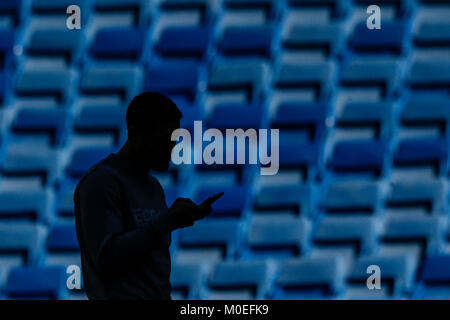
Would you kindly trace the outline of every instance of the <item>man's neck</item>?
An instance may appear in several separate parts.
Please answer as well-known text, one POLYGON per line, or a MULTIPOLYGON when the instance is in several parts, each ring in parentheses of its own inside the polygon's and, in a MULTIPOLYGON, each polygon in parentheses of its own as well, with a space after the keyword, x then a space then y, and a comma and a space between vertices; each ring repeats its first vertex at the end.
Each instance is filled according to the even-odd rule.
POLYGON ((148 176, 149 172, 148 168, 145 167, 137 156, 133 154, 128 144, 125 144, 120 151, 116 153, 116 155, 120 163, 129 171, 136 175, 141 177, 145 177, 148 176))

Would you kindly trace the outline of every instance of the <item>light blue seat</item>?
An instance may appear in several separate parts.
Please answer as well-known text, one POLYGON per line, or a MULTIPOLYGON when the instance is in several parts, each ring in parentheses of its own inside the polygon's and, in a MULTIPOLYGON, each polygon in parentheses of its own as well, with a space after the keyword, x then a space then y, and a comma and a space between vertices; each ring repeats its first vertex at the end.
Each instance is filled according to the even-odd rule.
POLYGON ((0 193, 0 219, 25 219, 37 221, 47 221, 50 213, 50 207, 52 199, 48 190, 2 190, 0 193))
POLYGON ((102 147, 80 147, 75 150, 71 156, 69 163, 66 169, 67 174, 74 178, 79 178, 92 166, 99 161, 107 156, 115 150, 109 147, 100 146, 102 147))

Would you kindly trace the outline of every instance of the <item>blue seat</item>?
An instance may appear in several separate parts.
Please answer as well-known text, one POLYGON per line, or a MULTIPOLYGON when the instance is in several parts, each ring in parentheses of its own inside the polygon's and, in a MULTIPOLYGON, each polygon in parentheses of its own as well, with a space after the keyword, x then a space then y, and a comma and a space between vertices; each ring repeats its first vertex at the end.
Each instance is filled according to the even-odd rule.
POLYGON ((326 61, 313 61, 306 63, 283 63, 278 72, 274 75, 276 88, 283 89, 298 89, 309 88, 314 91, 314 93, 317 99, 326 98, 329 93, 331 80, 335 71, 334 65, 330 62, 326 61))
POLYGON ((135 25, 148 25, 151 19, 152 10, 151 3, 147 1, 143 0, 95 0, 93 5, 93 9, 100 15, 106 13, 116 14, 118 13, 126 15, 131 13, 133 19, 132 23, 135 25))
MULTIPOLYGON (((57 2, 50 0, 33 0, 31 6, 32 11, 35 13, 43 13, 47 14, 52 13, 58 13, 64 15, 67 8, 74 3, 69 0, 62 0, 57 2)), ((75 3, 81 8, 85 8, 87 0, 80 0, 75 3)))
POLYGON ((340 76, 340 82, 341 86, 348 88, 375 87, 380 91, 380 95, 384 97, 391 97, 398 89, 400 79, 399 66, 397 60, 389 60, 387 59, 379 60, 372 58, 366 58, 360 57, 358 58, 354 58, 343 64, 340 76))
POLYGON ((162 12, 184 12, 188 11, 190 12, 194 12, 199 15, 199 24, 205 24, 209 23, 215 19, 216 9, 212 3, 208 0, 193 0, 189 1, 183 0, 162 0, 160 4, 160 8, 162 12))
POLYGON ((189 26, 185 27, 171 26, 163 30, 155 49, 157 50, 160 55, 174 57, 192 57, 203 58, 207 51, 211 36, 211 28, 202 26, 189 26))
POLYGON ((179 292, 183 299, 199 299, 200 290, 202 283, 206 277, 206 272, 202 265, 203 264, 185 263, 175 262, 171 269, 170 280, 172 287, 172 297, 173 299, 173 294, 179 292))
POLYGON ((337 212, 344 213, 371 213, 377 210, 381 196, 381 190, 379 184, 375 182, 360 180, 351 180, 349 181, 333 181, 323 187, 324 189, 319 204, 319 208, 327 212, 333 213, 337 212), (364 193, 364 197, 359 196, 364 193))
POLYGON ((52 252, 68 252, 79 251, 79 246, 74 223, 68 224, 60 224, 54 225, 51 229, 47 238, 47 251, 52 252))
POLYGON ((406 24, 402 21, 385 21, 381 29, 377 29, 371 30, 367 28, 366 21, 364 21, 356 25, 351 41, 351 45, 354 50, 360 53, 369 52, 391 52, 397 54, 403 53, 406 33, 406 24))
POLYGON ((223 4, 226 11, 230 11, 232 12, 240 10, 246 11, 247 10, 263 10, 266 18, 269 21, 277 18, 281 7, 278 1, 274 0, 224 0, 223 4))
MULTIPOLYGON (((411 1, 405 0, 383 0, 378 3, 382 12, 387 9, 392 7, 395 9, 394 18, 399 19, 408 18, 411 13, 411 11, 414 7, 414 5, 411 1)), ((355 4, 363 8, 364 12, 367 7, 374 3, 369 0, 354 0, 355 4)))
POLYGON ((5 222, 0 224, 0 257, 3 255, 17 254, 21 255, 23 264, 32 264, 37 262, 42 252, 45 241, 45 228, 40 224, 19 222, 15 223, 5 222))
POLYGON ((203 120, 202 109, 197 105, 192 103, 185 98, 179 96, 172 99, 178 107, 182 113, 183 117, 181 119, 180 127, 188 130, 192 132, 194 125, 194 121, 199 121, 203 120))
POLYGON ((47 267, 29 266, 27 267, 18 267, 11 270, 4 290, 8 299, 46 299, 57 300, 64 297, 64 293, 66 281, 66 275, 64 267, 47 267))
POLYGON ((398 166, 411 166, 428 164, 438 167, 438 171, 439 173, 440 165, 446 162, 448 150, 448 142, 442 138, 411 138, 400 141, 394 155, 394 164, 398 166))
POLYGON ((232 291, 235 294, 241 294, 246 295, 251 299, 263 299, 267 297, 270 287, 270 282, 273 272, 273 268, 268 261, 250 261, 223 261, 215 265, 208 280, 208 284, 210 291, 208 298, 219 299, 223 291, 228 292, 232 291))
POLYGON ((90 52, 92 56, 98 59, 126 59, 135 60, 140 58, 144 44, 146 31, 142 28, 109 27, 98 30, 90 47, 90 52))
POLYGON ((319 50, 323 52, 328 56, 334 56, 340 52, 343 42, 343 37, 344 33, 342 28, 339 24, 333 23, 326 24, 300 25, 296 24, 292 25, 282 40, 283 45, 286 49, 293 50, 309 49, 310 50, 319 50))
POLYGON ((307 129, 312 141, 318 139, 322 136, 325 129, 325 121, 327 113, 327 106, 322 103, 313 103, 291 101, 282 103, 278 106, 278 110, 272 121, 272 127, 283 129, 307 129))
POLYGON ((208 71, 207 82, 208 90, 214 92, 222 92, 245 91, 246 95, 246 101, 249 103, 253 103, 259 100, 259 99, 263 93, 263 80, 265 77, 267 72, 266 65, 259 61, 253 60, 242 62, 234 62, 226 60, 228 61, 216 62, 208 71))
POLYGON ((392 208, 404 209, 413 208, 421 208, 426 212, 439 213, 445 211, 446 205, 445 186, 442 180, 433 180, 415 179, 411 181, 403 180, 395 181, 391 183, 391 189, 386 200, 386 205, 392 208))
POLYGON ((15 39, 14 32, 10 30, 1 30, 0 33, 0 69, 3 69, 7 67, 11 64, 12 60, 12 51, 14 44, 15 39))
POLYGON ((195 222, 195 223, 192 227, 180 229, 178 243, 179 251, 183 249, 214 248, 220 249, 222 258, 230 258, 235 256, 240 248, 239 244, 241 231, 240 221, 238 219, 226 218, 218 218, 216 219, 207 219, 195 222))
POLYGON ((440 284, 449 286, 450 280, 450 255, 431 255, 433 256, 428 256, 424 262, 422 271, 421 276, 421 281, 428 284, 433 285, 438 285, 440 284))
POLYGON ((334 147, 332 155, 329 161, 329 165, 334 172, 372 172, 377 176, 381 175, 384 167, 384 158, 386 146, 384 141, 368 139, 366 140, 361 139, 357 140, 338 141, 334 147))
POLYGON ((406 101, 401 114, 401 120, 404 125, 422 125, 426 126, 432 124, 439 126, 443 124, 447 126, 450 119, 450 98, 447 94, 425 93, 418 93, 413 95, 408 99, 406 101), (432 104, 433 108, 428 107, 432 104))
POLYGON ((289 210, 295 213, 300 213, 303 215, 309 215, 313 206, 312 202, 314 190, 309 184, 297 184, 295 185, 273 185, 261 186, 255 195, 253 206, 254 206, 255 210, 262 211, 289 210))
POLYGON ((228 27, 224 30, 220 41, 219 42, 219 49, 223 55, 230 56, 237 56, 235 55, 244 56, 253 55, 267 57, 271 57, 272 31, 272 26, 232 26, 228 27))
POLYGON ((317 246, 327 246, 334 247, 338 245, 345 246, 352 246, 356 255, 363 254, 369 252, 377 246, 378 233, 375 218, 361 215, 353 215, 351 216, 326 216, 316 223, 316 229, 313 238, 314 244, 317 246))
POLYGON ((87 66, 82 72, 80 80, 80 90, 81 94, 92 95, 92 96, 109 94, 119 96, 124 101, 129 101, 137 94, 141 91, 143 80, 143 74, 141 69, 135 66, 127 66, 117 65, 113 66, 93 65, 91 66, 87 66))
POLYGON ((160 61, 156 61, 151 64, 147 72, 145 84, 145 90, 152 91, 157 91, 171 95, 180 95, 184 96, 190 100, 194 100, 197 94, 197 90, 199 73, 199 65, 197 62, 189 60, 162 60, 160 61))
POLYGON ((422 253, 435 252, 439 249, 441 240, 444 236, 445 231, 441 220, 435 216, 423 216, 410 215, 406 216, 394 216, 387 219, 385 223, 385 228, 382 237, 382 241, 389 243, 407 243, 416 242, 422 246, 422 253))
POLYGON ((58 187, 56 200, 56 212, 59 216, 66 217, 74 217, 74 200, 73 198, 77 180, 73 180, 67 177, 63 179, 58 187))
POLYGON ((372 127, 374 130, 374 137, 379 138, 385 138, 389 136, 390 132, 390 127, 392 123, 393 117, 394 104, 391 102, 349 102, 344 105, 340 114, 336 115, 337 125, 341 127, 372 127))
POLYGON ((220 129, 235 128, 241 128, 244 130, 251 128, 257 130, 261 127, 262 111, 262 107, 258 105, 249 105, 241 103, 222 103, 215 106, 208 122, 208 127, 220 129))
POLYGON ((308 250, 308 245, 311 229, 311 223, 305 218, 290 217, 270 215, 256 215, 251 218, 246 245, 248 248, 245 256, 251 258, 257 258, 262 257, 266 258, 289 257, 299 256, 308 250))
POLYGON ((45 221, 49 218, 51 197, 48 191, 44 190, 22 190, 9 190, 0 191, 0 219, 22 219, 22 218, 40 221, 45 221))
POLYGON ((388 287, 392 297, 394 298, 403 292, 412 289, 417 271, 415 262, 410 255, 377 255, 373 256, 365 256, 361 257, 355 262, 351 271, 348 277, 348 281, 351 283, 364 285, 365 289, 367 280, 370 274, 367 273, 367 268, 372 265, 380 266, 381 274, 381 287, 388 287))
POLYGON ((245 185, 231 186, 212 185, 198 188, 195 193, 194 198, 197 204, 205 200, 209 197, 215 194, 223 191, 224 195, 216 201, 213 205, 213 212, 207 217, 236 217, 241 216, 246 204, 249 193, 249 187, 245 185))
POLYGON ((285 261, 281 266, 276 280, 274 293, 272 298, 276 300, 307 299, 312 299, 331 298, 340 290, 343 284, 344 269, 343 261, 337 257, 312 257, 308 258, 296 258, 285 261))
POLYGON ((304 179, 307 180, 314 177, 317 166, 320 143, 298 141, 295 137, 281 135, 279 143, 279 163, 281 169, 299 169, 302 171, 304 179))
POLYGON ((22 0, 5 0, 0 3, 0 14, 3 15, 7 15, 12 17, 14 25, 15 26, 19 25, 20 22, 21 24, 21 18, 22 0))
POLYGON ((78 132, 110 132, 114 135, 115 141, 118 141, 120 133, 125 127, 125 117, 126 109, 120 106, 84 106, 80 111, 74 122, 74 129, 78 132))
POLYGON ((75 150, 71 156, 69 163, 66 169, 67 174, 74 178, 80 178, 89 168, 102 159, 108 156, 114 150, 109 147, 102 146, 100 147, 80 147, 75 150))
POLYGON ((350 6, 350 1, 346 0, 289 0, 288 2, 291 7, 308 8, 324 8, 328 9, 330 17, 334 19, 338 18, 342 18, 346 16, 349 10, 350 6))
POLYGON ((414 42, 417 46, 426 47, 433 47, 448 46, 450 43, 450 23, 446 22, 432 21, 423 21, 417 28, 414 35, 414 42))
POLYGON ((69 96, 71 85, 74 80, 74 71, 68 68, 27 68, 27 67, 19 72, 16 83, 15 89, 15 93, 20 96, 31 96, 38 97, 47 96, 55 98, 61 104, 65 103, 69 96))
POLYGON ((426 89, 449 88, 450 84, 450 63, 446 60, 442 58, 436 58, 431 60, 419 60, 413 61, 409 70, 407 77, 407 83, 414 89, 426 89))
POLYGON ((57 172, 58 155, 55 150, 49 147, 38 145, 31 141, 23 143, 21 142, 11 142, 7 147, 6 155, 0 166, 2 174, 5 176, 20 177, 39 177, 42 186, 52 186, 55 181, 57 172))
POLYGON ((16 134, 27 134, 29 135, 39 133, 44 133, 50 135, 50 141, 52 145, 59 146, 63 144, 67 133, 68 120, 67 111, 61 108, 56 108, 50 109, 44 108, 40 109, 38 108, 24 107, 19 109, 11 127, 12 132, 16 134))
POLYGON ((82 41, 82 35, 81 31, 77 30, 61 29, 61 30, 45 28, 38 28, 31 35, 29 41, 26 42, 26 51, 29 55, 36 56, 60 56, 64 57, 69 61, 73 61, 78 56, 82 41))

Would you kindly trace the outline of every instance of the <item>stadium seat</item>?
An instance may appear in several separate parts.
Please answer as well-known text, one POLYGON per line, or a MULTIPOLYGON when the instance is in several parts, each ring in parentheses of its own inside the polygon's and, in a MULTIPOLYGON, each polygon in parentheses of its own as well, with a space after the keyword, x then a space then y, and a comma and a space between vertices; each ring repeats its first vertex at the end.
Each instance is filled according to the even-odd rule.
POLYGON ((193 102, 197 94, 197 89, 199 73, 199 64, 194 61, 176 60, 177 61, 167 60, 165 61, 156 61, 151 64, 147 72, 147 75, 145 83, 145 90, 150 91, 157 91, 172 95, 183 95, 193 102))
POLYGON ((438 300, 446 300, 450 299, 450 288, 449 284, 450 280, 449 267, 450 260, 448 255, 432 255, 427 257, 424 263, 419 284, 414 292, 413 299, 438 300))
POLYGON ((327 24, 315 24, 311 25, 307 24, 293 24, 283 37, 282 43, 285 48, 291 50, 300 50, 304 49, 311 50, 319 50, 327 56, 334 56, 340 53, 342 49, 343 35, 343 29, 339 24, 333 23, 327 24))
POLYGON ((249 247, 243 255, 248 259, 258 258, 275 259, 287 257, 292 258, 304 253, 308 250, 308 242, 310 237, 311 227, 311 222, 304 218, 277 216, 278 215, 256 215, 252 217, 249 226, 246 246, 249 247))
POLYGON ((435 59, 423 60, 416 60, 412 62, 407 77, 407 83, 414 89, 431 89, 429 88, 437 89, 439 88, 448 89, 450 85, 450 63, 446 60, 442 58, 433 58, 435 59))
POLYGON ((343 285, 344 277, 345 265, 343 260, 337 257, 331 257, 309 258, 297 258, 285 261, 281 266, 276 281, 275 290, 272 298, 276 300, 286 300, 331 298, 340 291, 343 285))
POLYGON ((447 161, 448 147, 448 141, 441 138, 411 138, 400 141, 394 155, 394 165, 399 166, 411 166, 430 165, 436 168, 436 171, 439 173, 443 164, 447 161))
POLYGON ((104 13, 131 12, 134 17, 134 21, 133 21, 135 25, 144 25, 149 23, 151 12, 150 3, 144 0, 95 0, 94 8, 97 13, 104 13))
POLYGON ((196 222, 193 227, 181 229, 179 234, 177 255, 179 256, 174 260, 182 262, 184 261, 196 262, 203 261, 204 263, 213 262, 208 257, 206 253, 210 250, 216 251, 219 255, 219 259, 227 259, 236 256, 237 252, 240 248, 239 246, 241 235, 241 223, 238 219, 222 218, 208 219, 196 222), (196 255, 197 251, 200 254, 196 255))
MULTIPOLYGON (((55 2, 56 1, 48 0, 33 0, 32 3, 31 8, 34 13, 46 13, 44 14, 57 13, 62 14, 64 15, 67 7, 73 4, 74 3, 69 0, 63 0, 55 2)), ((87 0, 79 0, 76 4, 81 8, 85 7, 87 0)))
POLYGON ((56 212, 59 216, 66 217, 73 217, 74 213, 74 202, 73 198, 74 192, 76 185, 75 181, 68 178, 64 178, 61 182, 57 191, 57 195, 56 212))
POLYGON ((208 280, 209 291, 206 299, 224 299, 228 298, 235 299, 263 299, 267 296, 270 285, 271 277, 274 271, 274 267, 267 261, 223 261, 215 265, 208 280))
POLYGON ((318 143, 300 141, 294 136, 281 135, 279 142, 279 161, 280 169, 300 169, 303 174, 304 180, 310 180, 314 178, 316 173, 320 144, 318 143))
POLYGON ((26 52, 32 56, 43 56, 48 57, 61 56, 65 58, 70 62, 74 60, 79 54, 82 42, 82 33, 77 30, 69 30, 65 28, 60 30, 41 27, 33 31, 27 43, 26 52))
POLYGON ((419 25, 415 30, 414 37, 414 44, 421 47, 431 47, 448 46, 450 43, 450 24, 438 21, 422 21, 419 25))
POLYGON ((327 212, 334 213, 338 212, 343 213, 371 213, 376 211, 379 206, 379 202, 381 198, 382 192, 380 185, 376 182, 360 180, 352 180, 348 181, 333 181, 324 186, 323 196, 321 198, 319 202, 319 208, 327 212), (360 194, 364 194, 365 196, 361 198, 360 194))
POLYGON ((346 246, 351 246, 357 256, 358 255, 371 252, 378 244, 378 237, 381 230, 379 222, 373 217, 353 215, 351 216, 326 216, 317 222, 317 228, 313 236, 313 241, 316 246, 329 247, 336 247, 337 245, 346 246))
POLYGON ((64 298, 64 292, 66 281, 66 276, 65 269, 61 267, 45 267, 30 266, 26 267, 18 267, 11 270, 4 290, 8 299, 45 299, 56 300, 64 298))
POLYGON ((236 128, 240 128, 244 130, 251 128, 257 130, 261 127, 262 111, 262 107, 258 105, 250 105, 239 103, 222 103, 215 106, 208 122, 208 127, 215 128, 220 130, 236 128), (239 113, 239 117, 235 116, 239 113))
POLYGON ((327 114, 327 106, 322 103, 315 103, 297 102, 293 101, 291 102, 286 102, 282 103, 278 106, 278 110, 272 121, 272 127, 282 129, 289 129, 293 130, 300 129, 306 129, 308 132, 311 140, 319 139, 322 135, 325 129, 325 121, 327 114))
POLYGON ((237 27, 232 26, 225 29, 219 42, 219 49, 222 54, 228 56, 247 56, 252 55, 254 56, 271 57, 272 28, 269 26, 261 26, 237 27))
POLYGON ((0 14, 9 16, 9 17, 12 21, 13 26, 17 26, 22 22, 21 15, 22 3, 24 2, 21 0, 5 0, 1 2, 0 7, 0 14))
POLYGON ((68 117, 67 110, 59 108, 50 109, 44 108, 41 109, 28 107, 24 107, 19 109, 11 127, 11 131, 16 134, 25 134, 30 135, 44 133, 50 136, 50 143, 54 146, 60 146, 64 143, 64 139, 67 133, 68 117))
POLYGON ((273 185, 261 186, 256 192, 254 200, 254 209, 260 211, 266 211, 287 210, 307 216, 311 213, 314 207, 312 203, 313 195, 314 194, 313 187, 308 184, 297 184, 295 185, 273 185))
POLYGON ((49 233, 47 240, 47 250, 51 252, 64 252, 79 251, 79 246, 75 230, 75 225, 72 223, 68 224, 60 224, 53 226, 49 233))
POLYGON ((443 181, 431 179, 427 180, 423 179, 411 179, 409 180, 399 179, 391 182, 391 189, 386 200, 386 206, 392 208, 401 210, 414 209, 421 209, 426 213, 441 213, 446 211, 446 206, 445 185, 443 181))
POLYGON ((94 66, 89 66, 82 72, 80 80, 80 90, 81 94, 89 95, 93 96, 97 95, 101 96, 107 94, 118 96, 121 100, 130 101, 141 89, 143 81, 143 75, 142 70, 136 66, 128 65, 124 66, 120 65, 110 66, 112 65, 92 65, 94 66))
POLYGON ((357 140, 346 140, 337 142, 334 148, 329 164, 330 168, 335 172, 339 173, 344 172, 369 172, 374 173, 377 177, 383 173, 386 146, 384 141, 380 140, 367 140, 359 139, 357 140))
POLYGON ((0 219, 7 221, 13 219, 27 219, 35 221, 41 221, 45 222, 49 219, 50 207, 52 199, 48 190, 2 190, 0 193, 0 219))
POLYGON ((326 8, 330 18, 337 19, 345 17, 347 15, 350 5, 350 1, 344 0, 338 1, 340 0, 288 0, 289 5, 295 8, 326 8))
POLYGON ((93 165, 108 155, 113 152, 113 148, 101 146, 97 147, 90 146, 88 147, 81 147, 74 150, 66 169, 67 174, 74 178, 79 178, 93 165))
POLYGON ((314 61, 306 63, 283 63, 280 67, 279 71, 274 75, 275 79, 275 87, 279 89, 298 89, 307 88, 313 91, 317 100, 323 99, 327 99, 330 89, 329 85, 335 70, 334 66, 331 62, 325 61, 326 62, 320 61, 318 62, 314 61))
POLYGON ((230 11, 232 12, 241 10, 246 11, 254 10, 259 12, 263 11, 266 18, 266 22, 276 19, 279 13, 280 6, 278 2, 273 0, 224 0, 224 6, 226 11, 230 11))
POLYGON ((352 48, 359 53, 370 52, 370 53, 387 51, 396 54, 401 54, 404 50, 404 44, 406 33, 406 25, 404 21, 385 21, 381 29, 371 30, 367 28, 366 21, 365 21, 358 24, 355 28, 351 42, 352 48))
POLYGON ((14 32, 10 30, 1 30, 0 33, 0 69, 4 69, 8 67, 12 62, 12 53, 15 39, 14 34, 14 32))
POLYGON ((403 125, 418 126, 430 126, 428 125, 444 126, 443 130, 447 130, 450 117, 450 98, 448 95, 436 93, 421 93, 423 94, 416 93, 406 100, 406 101, 401 114, 401 120, 403 125), (434 108, 428 108, 431 104, 434 108))
POLYGON ((143 48, 146 34, 144 29, 140 28, 130 28, 110 27, 98 30, 92 43, 90 49, 91 54, 97 59, 123 59, 136 60, 140 58, 143 48))
POLYGON ((160 4, 161 11, 166 12, 184 12, 188 11, 193 12, 200 16, 199 24, 206 24, 210 22, 215 19, 216 11, 217 9, 214 3, 212 3, 208 0, 193 0, 189 1, 183 0, 163 0, 160 4))
POLYGON ((171 26, 164 29, 155 48, 160 55, 170 57, 190 57, 203 58, 207 51, 211 35, 211 28, 201 26, 183 27, 171 26))

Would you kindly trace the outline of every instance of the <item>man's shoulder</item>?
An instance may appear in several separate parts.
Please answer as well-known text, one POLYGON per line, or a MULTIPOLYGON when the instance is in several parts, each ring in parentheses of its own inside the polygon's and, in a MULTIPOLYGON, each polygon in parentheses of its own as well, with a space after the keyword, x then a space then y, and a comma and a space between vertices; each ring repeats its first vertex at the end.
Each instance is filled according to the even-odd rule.
POLYGON ((92 187, 97 188, 95 187, 103 186, 109 184, 115 184, 119 182, 117 178, 118 174, 114 168, 108 165, 108 164, 105 158, 88 169, 83 175, 77 183, 76 190, 84 189, 87 185, 88 188, 92 187))

